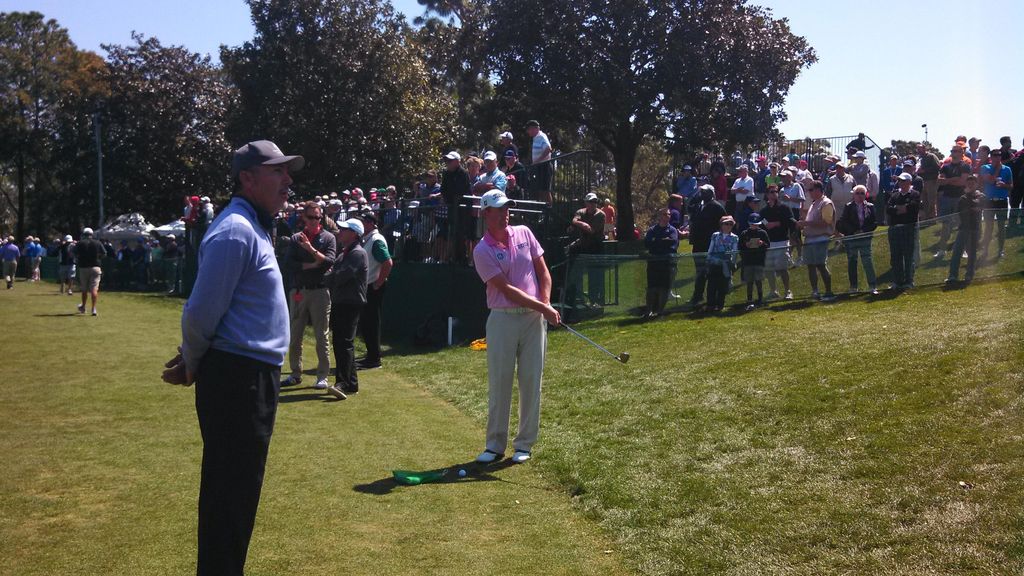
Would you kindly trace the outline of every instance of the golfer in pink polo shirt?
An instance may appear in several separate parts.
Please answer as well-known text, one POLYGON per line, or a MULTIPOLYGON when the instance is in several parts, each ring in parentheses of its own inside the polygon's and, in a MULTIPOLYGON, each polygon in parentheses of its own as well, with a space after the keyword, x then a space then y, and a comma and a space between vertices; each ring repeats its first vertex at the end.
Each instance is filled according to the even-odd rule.
POLYGON ((518 364, 519 402, 519 428, 513 443, 513 462, 520 463, 528 461, 539 430, 540 394, 546 344, 545 320, 553 326, 560 325, 560 313, 550 305, 551 278, 543 256, 543 250, 527 226, 509 226, 509 208, 516 204, 497 189, 481 196, 480 205, 487 232, 473 251, 475 268, 486 285, 487 303, 490 310, 486 330, 489 388, 489 409, 485 450, 475 459, 482 463, 491 463, 502 459, 508 442, 513 377, 518 364))

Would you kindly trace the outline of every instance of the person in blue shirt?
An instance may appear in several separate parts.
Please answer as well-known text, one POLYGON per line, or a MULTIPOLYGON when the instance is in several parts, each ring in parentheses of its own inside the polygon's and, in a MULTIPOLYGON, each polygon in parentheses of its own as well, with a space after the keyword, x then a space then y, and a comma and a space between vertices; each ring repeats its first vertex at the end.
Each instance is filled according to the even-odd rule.
POLYGON ((989 205, 984 215, 985 225, 981 245, 983 247, 981 261, 988 259, 989 246, 993 233, 995 227, 998 239, 998 258, 1006 256, 1004 249, 1006 234, 1005 224, 1009 202, 1009 193, 1013 186, 1012 170, 1007 166, 1003 165, 1004 151, 1000 149, 995 149, 990 152, 990 164, 983 165, 979 171, 979 179, 984 185, 984 193, 989 205))
POLYGON ((735 222, 734 217, 726 215, 720 218, 720 230, 712 235, 707 254, 707 265, 708 271, 707 288, 708 312, 720 311, 723 309, 736 259, 738 247, 738 236, 733 233, 735 222))
POLYGON ((25 250, 25 255, 29 260, 31 268, 30 281, 35 282, 40 281, 40 267, 42 258, 46 251, 40 243, 40 239, 29 236, 26 241, 25 250))
POLYGON ((693 175, 692 167, 689 165, 683 165, 681 175, 677 177, 676 186, 676 193, 688 201, 695 195, 697 188, 697 180, 693 175))
POLYGON ((644 241, 645 246, 650 256, 647 265, 647 299, 648 311, 645 317, 650 320, 662 313, 666 304, 670 293, 672 280, 675 275, 676 262, 675 255, 679 246, 678 230, 670 223, 671 209, 663 209, 658 214, 657 222, 647 230, 644 241))
POLYGON ((271 237, 273 218, 287 202, 292 171, 300 170, 306 161, 300 156, 287 156, 271 141, 262 140, 249 143, 234 151, 231 174, 234 184, 234 196, 206 232, 198 251, 199 264, 195 285, 182 313, 182 342, 179 355, 167 363, 163 378, 167 383, 196 386, 196 409, 203 441, 203 453, 199 499, 197 575, 242 575, 257 510, 278 401, 281 368, 289 343, 289 317, 282 279, 271 237))
POLYGON ((12 289, 15 281, 18 262, 21 256, 21 251, 17 245, 13 235, 7 238, 7 242, 2 245, 0 252, 2 252, 3 270, 7 289, 12 289))
MULTIPOLYGON (((877 206, 886 206, 888 202, 889 197, 897 187, 898 176, 903 172, 899 157, 895 154, 890 156, 888 166, 882 170, 879 180, 880 190, 878 197, 873 203, 877 206)), ((880 210, 878 215, 880 219, 878 223, 881 225, 885 225, 885 210, 880 210)))

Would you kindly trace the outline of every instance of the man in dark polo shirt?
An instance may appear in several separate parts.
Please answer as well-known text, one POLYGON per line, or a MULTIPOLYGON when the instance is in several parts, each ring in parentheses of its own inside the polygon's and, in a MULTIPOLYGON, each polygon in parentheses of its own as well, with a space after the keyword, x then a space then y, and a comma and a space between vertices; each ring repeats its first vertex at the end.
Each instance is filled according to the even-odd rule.
MULTIPOLYGON (((600 208, 600 201, 597 195, 591 192, 585 196, 585 207, 576 212, 569 228, 570 236, 574 237, 567 250, 571 258, 570 268, 571 275, 567 289, 569 297, 567 304, 572 305, 583 300, 582 277, 584 265, 579 262, 577 257, 582 254, 601 254, 604 230, 605 214, 600 208)), ((595 262, 589 262, 586 266, 588 274, 588 297, 590 306, 599 306, 603 304, 604 298, 603 269, 595 262)))
POLYGON ((87 296, 91 296, 91 316, 98 316, 97 306, 99 287, 101 276, 101 261, 105 253, 102 243, 93 238, 93 230, 85 227, 82 232, 82 238, 75 246, 74 250, 77 263, 81 292, 81 303, 78 307, 79 313, 85 314, 87 296))
POLYGON ((274 217, 287 202, 292 171, 301 169, 305 160, 300 156, 285 156, 273 142, 262 140, 248 143, 234 152, 231 174, 234 184, 234 196, 207 231, 198 250, 198 271, 192 293, 183 310, 180 354, 167 363, 162 379, 170 384, 189 385, 196 383, 196 409, 203 441, 203 452, 199 502, 197 576, 242 576, 257 511, 278 402, 280 371, 289 343, 288 307, 271 235, 274 217))
POLYGON ((290 330, 289 361, 291 374, 281 385, 288 386, 299 384, 302 379, 302 353, 304 332, 307 325, 312 325, 316 341, 317 366, 316 381, 313 387, 322 390, 327 388, 330 371, 329 325, 331 310, 330 293, 324 282, 324 275, 333 263, 336 253, 336 243, 334 235, 323 227, 323 216, 321 207, 312 201, 304 205, 301 211, 302 230, 292 236, 285 259, 293 274, 294 284, 289 293, 290 309, 290 330))

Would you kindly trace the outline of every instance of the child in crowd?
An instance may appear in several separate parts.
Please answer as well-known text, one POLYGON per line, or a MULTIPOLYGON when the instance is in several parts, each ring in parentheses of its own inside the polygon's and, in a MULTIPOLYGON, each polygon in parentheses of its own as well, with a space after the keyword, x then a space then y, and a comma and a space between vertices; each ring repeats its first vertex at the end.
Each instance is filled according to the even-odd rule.
POLYGON ((767 231, 762 227, 764 222, 759 213, 755 212, 748 217, 748 228, 741 233, 738 240, 740 253, 742 260, 742 280, 746 283, 747 301, 746 310, 750 311, 763 304, 763 281, 765 273, 765 264, 767 251, 770 241, 767 231), (758 298, 755 305, 753 299, 753 289, 756 284, 758 298))
POLYGON ((711 238, 706 260, 706 265, 708 269, 707 292, 708 312, 722 311, 733 271, 739 239, 732 231, 736 222, 732 216, 727 215, 720 218, 720 231, 713 234, 711 238))

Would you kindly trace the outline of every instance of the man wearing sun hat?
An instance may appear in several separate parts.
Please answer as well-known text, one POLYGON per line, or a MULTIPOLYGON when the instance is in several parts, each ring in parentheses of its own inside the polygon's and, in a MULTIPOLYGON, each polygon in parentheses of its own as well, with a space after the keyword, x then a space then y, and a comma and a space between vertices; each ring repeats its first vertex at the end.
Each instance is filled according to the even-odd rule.
POLYGON ((196 409, 203 440, 203 453, 199 503, 197 575, 242 575, 257 511, 278 400, 280 372, 289 343, 288 307, 272 239, 273 218, 287 202, 292 172, 301 169, 306 161, 300 156, 287 156, 271 141, 257 140, 239 148, 233 153, 231 173, 234 184, 233 197, 208 230, 199 248, 199 267, 194 287, 182 313, 182 342, 179 355, 167 363, 163 378, 167 383, 196 386, 196 409))
POLYGON ((546 343, 545 321, 556 327, 562 322, 559 312, 550 305, 551 277, 544 259, 544 250, 527 226, 509 226, 509 209, 516 204, 500 190, 491 190, 480 198, 481 215, 486 225, 486 232, 473 251, 475 270, 486 285, 487 303, 490 310, 486 330, 489 392, 487 431, 484 451, 477 456, 476 461, 487 465, 502 459, 508 443, 511 396, 516 372, 519 385, 519 429, 513 441, 513 462, 520 463, 528 461, 539 430, 540 400, 546 343))

